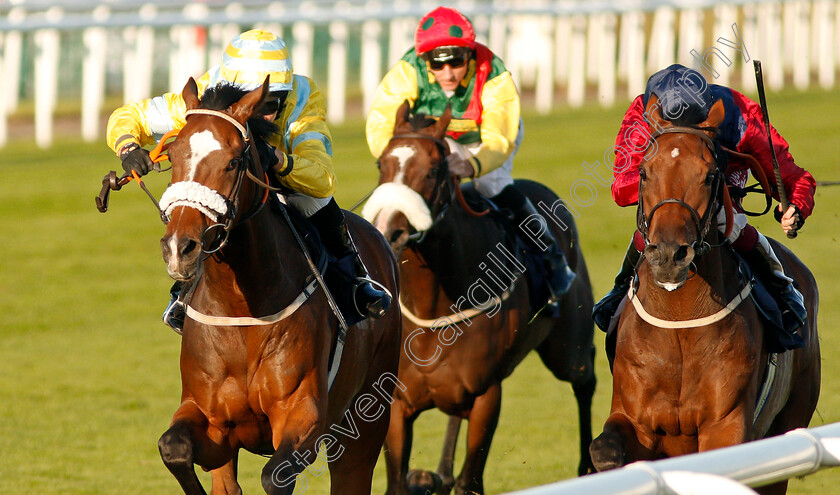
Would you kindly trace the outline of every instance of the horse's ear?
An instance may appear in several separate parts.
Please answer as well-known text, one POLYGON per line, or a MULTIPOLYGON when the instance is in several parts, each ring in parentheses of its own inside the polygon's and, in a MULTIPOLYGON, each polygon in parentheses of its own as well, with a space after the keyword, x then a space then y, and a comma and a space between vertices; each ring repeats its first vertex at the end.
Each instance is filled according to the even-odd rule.
POLYGON ((397 110, 395 117, 395 125, 394 130, 396 134, 400 133, 399 129, 404 126, 409 125, 410 121, 410 104, 408 100, 405 100, 400 106, 397 110))
POLYGON ((670 123, 662 117, 661 110, 658 98, 655 94, 652 94, 645 108, 645 114, 646 118, 652 127, 661 129, 670 123))
POLYGON ((197 86, 195 79, 192 77, 190 77, 182 91, 182 97, 185 103, 187 110, 191 110, 196 108, 199 106, 199 102, 197 86))
POLYGON ((724 119, 725 115, 725 109, 723 101, 719 99, 718 101, 713 104, 710 110, 706 120, 698 125, 701 127, 709 127, 716 128, 720 126, 724 119))
POLYGON ((264 102, 268 94, 269 82, 270 76, 266 76, 264 82, 261 86, 246 94, 237 102, 230 107, 230 114, 238 121, 244 124, 254 113, 255 109, 264 102))
POLYGON ((443 137, 450 122, 452 117, 451 106, 447 105, 446 109, 438 120, 434 127, 435 135, 438 137, 443 137))

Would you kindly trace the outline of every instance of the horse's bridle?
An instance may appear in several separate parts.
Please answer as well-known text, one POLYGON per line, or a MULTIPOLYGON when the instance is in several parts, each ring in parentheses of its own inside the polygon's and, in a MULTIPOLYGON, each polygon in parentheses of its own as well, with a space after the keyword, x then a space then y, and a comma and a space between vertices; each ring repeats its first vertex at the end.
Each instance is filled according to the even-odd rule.
MULTIPOLYGON (((438 210, 432 222, 433 225, 444 215, 452 201, 456 199, 461 207, 471 216, 484 216, 489 210, 478 212, 472 210, 463 198, 457 178, 450 181, 446 159, 450 152, 448 144, 442 139, 429 135, 416 132, 394 134, 388 143, 396 139, 422 139, 431 141, 436 144, 441 158, 440 163, 435 166, 436 174, 436 180, 434 186, 435 193, 433 197, 425 201, 431 212, 438 210)), ((422 241, 427 231, 421 233, 417 233, 409 235, 409 241, 418 242, 422 241)))
POLYGON ((266 174, 261 169, 261 163, 253 143, 253 137, 247 123, 243 125, 229 115, 221 111, 206 109, 195 109, 186 111, 185 118, 197 114, 208 115, 221 118, 234 125, 241 135, 245 144, 238 156, 237 171, 235 180, 228 195, 222 196, 227 206, 226 212, 214 223, 206 227, 201 235, 202 249, 203 253, 208 256, 217 252, 227 244, 230 233, 235 227, 244 223, 257 214, 266 203, 269 190, 277 190, 266 183, 261 181, 250 171, 250 165, 254 164, 258 173, 266 174), (261 199, 257 199, 256 206, 252 206, 250 212, 236 223, 236 219, 239 206, 239 193, 246 175, 254 182, 265 189, 265 193, 261 199), (210 242, 205 242, 208 233, 214 230, 218 230, 210 242))
MULTIPOLYGON (((437 211, 432 223, 436 223, 445 213, 454 196, 455 192, 451 182, 447 181, 448 175, 448 168, 446 165, 446 157, 449 153, 449 146, 444 140, 433 136, 416 132, 396 134, 390 138, 389 143, 397 139, 421 139, 431 141, 436 145, 440 155, 440 163, 433 168, 436 172, 435 183, 433 187, 434 195, 428 200, 424 199, 431 212, 437 211), (444 197, 444 189, 448 189, 447 194, 448 198, 444 197)), ((409 241, 419 242, 425 236, 425 232, 421 233, 416 233, 409 236, 409 241)))
POLYGON ((688 210, 694 220, 698 233, 698 237, 692 245, 696 256, 703 256, 711 247, 705 239, 712 227, 712 221, 721 205, 722 189, 724 182, 723 173, 717 165, 717 152, 714 142, 707 132, 716 132, 716 128, 706 127, 673 126, 660 129, 651 135, 650 144, 663 134, 689 134, 700 138, 710 151, 716 164, 711 189, 711 197, 707 208, 702 217, 698 214, 696 210, 682 200, 675 198, 670 198, 657 202, 646 216, 643 199, 642 190, 643 181, 639 180, 639 188, 637 218, 637 227, 642 235, 646 246, 650 244, 648 236, 649 227, 655 211, 665 204, 677 204, 688 210))

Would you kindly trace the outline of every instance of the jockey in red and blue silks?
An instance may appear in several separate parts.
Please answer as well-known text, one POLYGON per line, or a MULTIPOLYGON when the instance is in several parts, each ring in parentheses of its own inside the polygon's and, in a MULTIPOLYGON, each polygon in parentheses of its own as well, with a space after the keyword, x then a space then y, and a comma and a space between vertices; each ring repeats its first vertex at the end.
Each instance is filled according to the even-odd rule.
MULTIPOLYGON (((725 108, 725 117, 714 140, 725 148, 754 157, 768 178, 774 177, 772 157, 760 106, 737 91, 720 85, 708 84, 699 72, 675 63, 650 77, 644 94, 634 99, 624 117, 616 141, 616 159, 613 167, 615 179, 611 187, 613 198, 619 206, 637 205, 639 189, 639 169, 652 133, 651 126, 645 116, 645 108, 652 94, 658 98, 662 117, 676 125, 687 126, 695 125, 705 120, 713 103, 722 100, 725 108)), ((747 222, 747 217, 734 205, 734 226, 728 240, 736 251, 744 257, 762 281, 769 285, 777 297, 786 329, 792 332, 804 324, 807 316, 802 296, 792 283, 765 237, 747 222)), ((787 141, 771 126, 774 150, 780 167, 782 180, 790 205, 786 212, 775 211, 785 233, 797 231, 813 210, 816 184, 811 174, 794 163, 787 141)), ((594 306, 593 317, 600 328, 606 331, 610 320, 628 290, 631 278, 644 246, 643 236, 636 232, 627 252, 613 289, 594 306)), ((731 155, 725 173, 727 185, 744 188, 749 175, 749 166, 743 158, 731 155)), ((721 209, 718 220, 720 232, 725 229, 725 212, 721 209)), ((773 194, 778 200, 778 191, 773 194)))

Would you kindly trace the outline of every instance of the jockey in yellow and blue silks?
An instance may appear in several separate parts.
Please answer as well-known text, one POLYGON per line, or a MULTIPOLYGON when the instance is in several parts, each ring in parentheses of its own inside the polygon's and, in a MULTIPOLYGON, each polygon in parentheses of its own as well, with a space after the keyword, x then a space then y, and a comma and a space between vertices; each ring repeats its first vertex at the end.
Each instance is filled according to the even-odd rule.
MULTIPOLYGON (((261 159, 266 160, 277 182, 297 193, 286 196, 287 203, 309 218, 318 231, 327 251, 338 260, 352 255, 357 281, 354 296, 357 308, 363 317, 380 317, 390 305, 390 295, 374 287, 347 230, 343 213, 332 196, 335 190, 335 177, 332 160, 332 140, 326 123, 324 98, 312 79, 293 73, 290 54, 283 40, 270 32, 251 30, 238 35, 227 45, 220 64, 213 67, 196 81, 201 96, 207 88, 228 83, 244 90, 254 90, 269 77, 269 98, 257 112, 267 120, 273 121, 279 131, 266 143, 258 143, 261 159)), ((169 131, 180 129, 185 125, 185 103, 180 93, 167 93, 160 96, 126 104, 112 112, 107 127, 107 143, 120 157, 124 169, 144 175, 152 169, 152 162, 143 146, 151 144, 169 131)), ((174 298, 163 318, 176 330, 183 322, 182 308, 175 304, 174 298)), ((173 287, 174 297, 181 288, 173 287)))
MULTIPOLYGON (((513 211, 515 225, 521 225, 536 217, 547 227, 545 222, 525 195, 513 186, 511 174, 514 157, 523 137, 519 94, 512 78, 501 60, 485 46, 476 42, 473 27, 465 16, 453 8, 439 7, 424 16, 417 27, 414 46, 387 72, 376 91, 366 123, 367 141, 372 154, 378 159, 393 135, 397 110, 407 100, 413 113, 438 118, 450 107, 452 114, 446 137, 450 150, 448 166, 451 173, 460 177, 472 177, 476 190, 499 206, 513 211)), ((516 231, 530 244, 544 251, 548 283, 554 299, 566 293, 575 277, 549 229, 543 228, 537 239, 532 238, 520 228, 516 231)))

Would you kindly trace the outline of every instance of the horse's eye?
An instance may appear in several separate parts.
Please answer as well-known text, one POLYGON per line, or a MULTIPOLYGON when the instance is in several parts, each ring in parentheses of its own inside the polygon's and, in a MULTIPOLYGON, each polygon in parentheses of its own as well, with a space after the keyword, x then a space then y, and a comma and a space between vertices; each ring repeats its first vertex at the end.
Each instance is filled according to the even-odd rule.
POLYGON ((438 171, 437 169, 432 169, 427 173, 426 178, 428 180, 435 180, 437 179, 438 171))
POLYGON ((236 157, 232 159, 231 159, 226 168, 229 171, 233 170, 238 169, 239 166, 241 162, 241 158, 240 157, 236 157))
POLYGON ((646 181, 647 177, 646 176, 646 172, 644 168, 640 167, 639 170, 639 176, 641 181, 646 181))
POLYGON ((705 178, 705 185, 707 186, 711 186, 713 182, 715 177, 715 173, 713 172, 708 172, 705 178))

